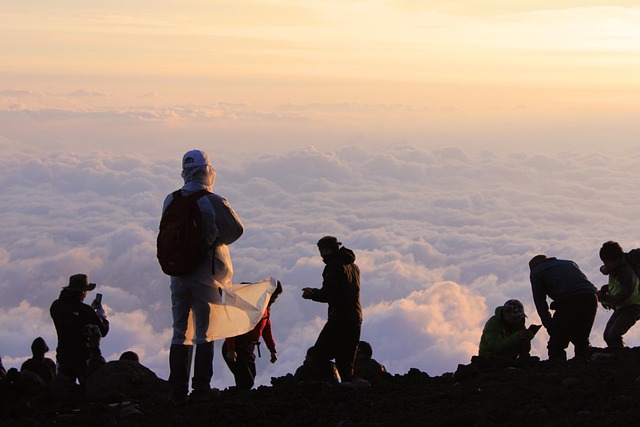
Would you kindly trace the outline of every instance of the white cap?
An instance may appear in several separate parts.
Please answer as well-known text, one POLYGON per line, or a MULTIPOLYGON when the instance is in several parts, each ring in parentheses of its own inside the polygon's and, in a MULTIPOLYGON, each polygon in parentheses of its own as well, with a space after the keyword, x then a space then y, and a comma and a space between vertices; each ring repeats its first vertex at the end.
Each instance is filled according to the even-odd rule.
POLYGON ((199 150, 191 150, 186 153, 183 157, 182 164, 183 169, 191 168, 195 167, 204 166, 210 166, 210 162, 209 157, 206 152, 199 150))

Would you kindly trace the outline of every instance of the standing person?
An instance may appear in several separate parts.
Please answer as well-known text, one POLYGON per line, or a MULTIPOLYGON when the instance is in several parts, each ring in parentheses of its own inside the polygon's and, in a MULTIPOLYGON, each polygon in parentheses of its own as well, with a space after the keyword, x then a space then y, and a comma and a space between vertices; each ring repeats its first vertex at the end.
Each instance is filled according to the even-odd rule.
POLYGON ((640 318, 640 293, 639 286, 640 282, 635 272, 629 263, 620 245, 612 240, 602 244, 599 254, 604 264, 601 268, 601 272, 609 277, 608 284, 603 286, 598 293, 599 299, 605 308, 613 308, 614 311, 605 328, 603 336, 608 348, 621 348, 625 346, 623 336, 640 318))
POLYGON ((324 236, 317 243, 321 257, 326 265, 322 274, 323 280, 321 289, 311 288, 303 288, 302 298, 319 302, 328 303, 328 320, 320 333, 314 346, 318 360, 322 363, 335 358, 336 363, 342 382, 352 382, 354 375, 354 361, 357 347, 360 337, 362 318, 362 311, 359 298, 360 288, 360 270, 354 262, 356 258, 353 251, 344 247, 334 236, 324 236))
POLYGON ((526 328, 525 323, 526 316, 523 305, 518 299, 511 299, 495 309, 495 314, 486 323, 483 329, 479 346, 478 359, 479 363, 489 366, 506 366, 525 365, 535 360, 530 357, 531 341, 536 333, 526 328))
POLYGON ((23 377, 31 376, 35 382, 47 384, 52 381, 56 374, 56 366, 53 360, 44 356, 49 350, 48 345, 42 337, 37 337, 31 344, 32 357, 24 362, 21 366, 20 371, 23 377))
MULTIPOLYGON (((277 353, 275 341, 272 332, 270 317, 271 306, 282 291, 282 285, 278 280, 276 288, 270 298, 270 300, 261 320, 252 330, 242 335, 225 339, 222 348, 223 357, 234 376, 237 389, 249 390, 253 387, 256 374, 255 356, 254 351, 256 346, 259 346, 261 337, 263 338, 266 345, 270 352, 270 362, 274 364, 277 360, 277 353)), ((258 348, 258 354, 260 354, 259 347, 258 348)))
POLYGON ((232 266, 227 245, 236 241, 243 233, 242 222, 225 198, 212 192, 216 174, 207 154, 200 150, 190 150, 183 156, 181 175, 184 181, 183 187, 177 192, 167 195, 163 205, 163 216, 171 206, 175 197, 186 197, 199 191, 202 195, 196 201, 200 216, 201 229, 207 244, 206 252, 203 260, 184 275, 171 275, 171 294, 173 325, 173 335, 170 348, 169 362, 170 368, 169 382, 172 400, 176 403, 184 403, 188 400, 189 378, 194 343, 196 348, 190 398, 194 401, 209 399, 215 393, 211 391, 210 383, 213 373, 213 339, 207 333, 210 321, 210 303, 221 302, 221 293, 215 283, 225 281, 232 276, 232 266), (193 316, 195 331, 193 339, 188 332, 190 312, 193 316))
POLYGON ((576 357, 581 359, 588 358, 590 346, 589 337, 594 321, 597 309, 597 301, 596 288, 587 278, 575 262, 568 260, 563 260, 553 257, 549 258, 545 255, 537 255, 529 261, 530 275, 533 297, 538 314, 549 335, 548 347, 548 355, 550 360, 566 361, 566 349, 569 343, 573 343, 576 357), (547 295, 552 301, 551 306, 547 304, 547 295), (556 310, 553 317, 548 309, 556 310))
POLYGON ((58 299, 53 302, 50 308, 50 314, 52 318, 57 332, 58 340, 56 355, 59 373, 68 377, 73 381, 78 380, 80 384, 84 384, 87 366, 91 353, 89 338, 83 331, 86 325, 95 325, 102 337, 106 336, 109 330, 109 322, 105 311, 101 303, 95 299, 90 306, 83 302, 89 291, 95 290, 96 284, 90 282, 87 274, 75 274, 70 277, 68 286, 63 288, 58 299))

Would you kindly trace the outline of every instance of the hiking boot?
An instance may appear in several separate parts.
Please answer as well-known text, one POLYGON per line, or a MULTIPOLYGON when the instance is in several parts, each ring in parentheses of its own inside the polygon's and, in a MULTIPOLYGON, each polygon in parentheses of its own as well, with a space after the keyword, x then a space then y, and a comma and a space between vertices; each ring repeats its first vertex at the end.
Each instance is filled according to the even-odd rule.
POLYGON ((219 389, 212 388, 214 389, 198 390, 193 390, 189 397, 189 401, 194 403, 210 401, 214 400, 219 397, 220 393, 219 389))

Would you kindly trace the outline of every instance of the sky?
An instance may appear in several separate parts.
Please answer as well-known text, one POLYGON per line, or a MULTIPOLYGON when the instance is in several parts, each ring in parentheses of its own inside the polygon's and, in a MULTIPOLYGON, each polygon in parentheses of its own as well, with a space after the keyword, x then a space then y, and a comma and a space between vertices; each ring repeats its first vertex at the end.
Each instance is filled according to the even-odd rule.
MULTIPOLYGON (((218 172, 215 190, 228 199, 245 223, 246 234, 231 247, 237 282, 277 277, 285 287, 271 314, 281 359, 272 366, 264 357, 258 361, 259 383, 295 371, 324 322, 326 306, 300 299, 302 286, 319 286, 323 266, 314 245, 319 237, 332 233, 355 252, 362 271, 363 337, 373 344, 374 356, 396 374, 415 367, 435 376, 453 370, 476 352, 482 327, 496 307, 511 297, 523 300, 531 322, 537 322, 528 281, 527 261, 538 252, 575 260, 596 285, 604 284, 597 253, 604 240, 618 240, 626 250, 640 245, 633 232, 638 210, 635 188, 640 129, 640 8, 632 1, 347 1, 147 1, 92 4, 76 1, 0 2, 0 196, 0 354, 5 366, 17 366, 28 357, 31 340, 42 335, 53 349, 57 340, 47 310, 72 273, 86 272, 102 291, 113 328, 102 344, 108 359, 134 348, 145 364, 166 379, 171 325, 168 282, 155 260, 155 240, 163 198, 180 186, 180 157, 194 147, 208 151, 218 172)), ((216 346, 214 386, 227 387, 233 383, 216 346)), ((603 345, 601 334, 609 312, 599 309, 592 337, 593 345, 603 345)), ((534 340, 534 353, 546 358, 546 334, 542 330, 534 340)), ((639 333, 632 329, 627 340, 637 345, 639 333)))

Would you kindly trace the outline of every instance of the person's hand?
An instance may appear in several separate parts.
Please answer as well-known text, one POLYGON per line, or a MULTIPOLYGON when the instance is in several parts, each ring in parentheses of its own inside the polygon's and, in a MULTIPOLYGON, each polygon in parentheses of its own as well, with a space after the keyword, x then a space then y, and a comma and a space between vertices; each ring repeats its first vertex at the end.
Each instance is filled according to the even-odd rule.
POLYGON ((226 359, 230 361, 235 363, 237 360, 237 354, 235 351, 231 350, 226 352, 226 359))
POLYGON ((302 294, 302 298, 307 299, 311 299, 313 294, 313 289, 311 288, 306 287, 302 289, 303 293, 302 294))
POLYGON ((270 361, 271 363, 275 363, 277 360, 277 353, 276 351, 272 351, 271 354, 270 361))

